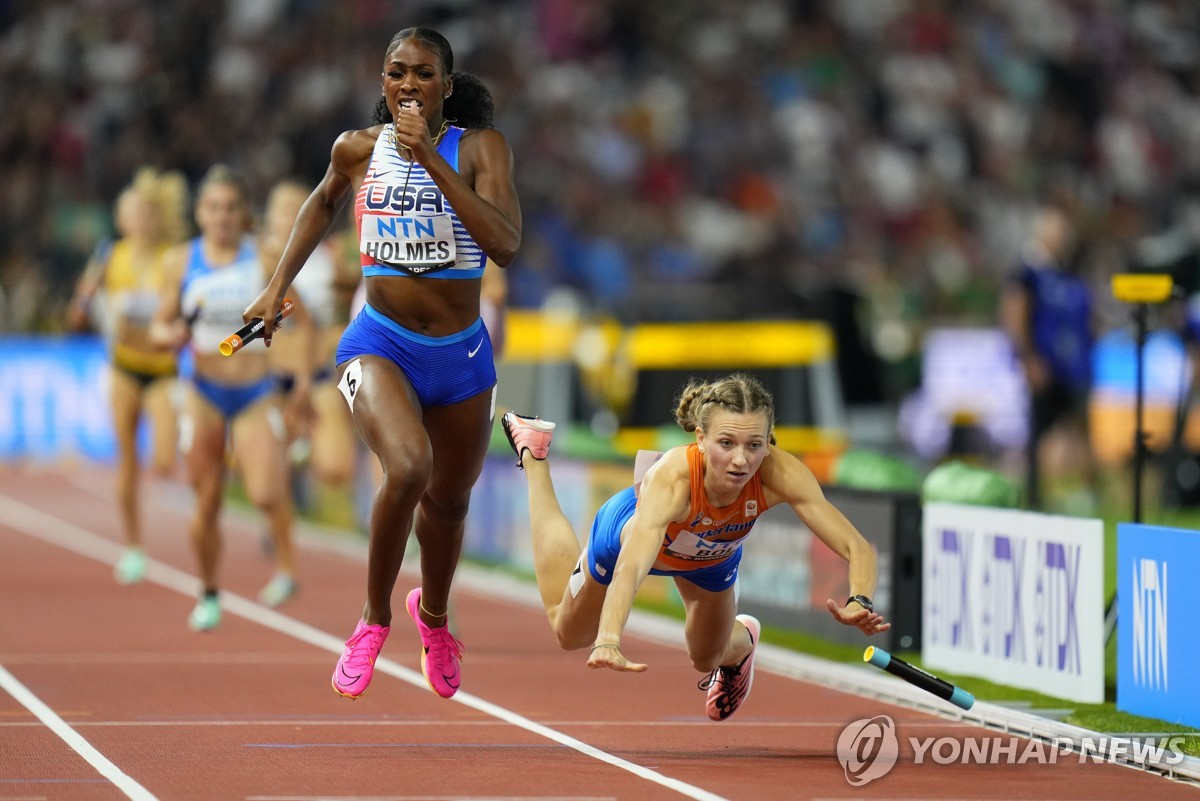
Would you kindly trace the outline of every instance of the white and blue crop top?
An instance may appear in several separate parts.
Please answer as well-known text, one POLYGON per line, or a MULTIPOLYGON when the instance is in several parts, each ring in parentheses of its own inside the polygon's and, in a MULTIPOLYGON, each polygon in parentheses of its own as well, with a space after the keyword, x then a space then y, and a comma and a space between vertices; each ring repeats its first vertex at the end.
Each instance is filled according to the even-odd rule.
MULTIPOLYGON (((388 124, 377 139, 364 180, 356 198, 355 212, 358 229, 361 264, 363 276, 396 275, 451 279, 479 279, 484 273, 486 254, 467 232, 456 213, 422 165, 401 157, 394 142, 392 124, 388 124)), ((457 172, 459 144, 465 129, 449 126, 436 148, 457 172)))
POLYGON ((260 293, 266 282, 262 265, 252 239, 244 237, 232 262, 222 265, 212 265, 205 257, 202 239, 198 237, 190 242, 181 291, 180 305, 183 316, 191 322, 190 348, 201 353, 217 354, 220 342, 229 335, 243 326, 242 312, 260 293))

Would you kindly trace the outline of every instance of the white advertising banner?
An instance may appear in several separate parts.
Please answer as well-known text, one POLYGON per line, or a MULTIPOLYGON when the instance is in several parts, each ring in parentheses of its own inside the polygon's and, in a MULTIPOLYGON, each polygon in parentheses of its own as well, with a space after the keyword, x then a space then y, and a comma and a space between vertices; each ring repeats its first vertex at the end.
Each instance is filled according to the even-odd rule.
POLYGON ((1104 701, 1103 568, 1104 534, 1102 521, 967 505, 932 503, 923 506, 922 658, 927 666, 1086 703, 1104 701))

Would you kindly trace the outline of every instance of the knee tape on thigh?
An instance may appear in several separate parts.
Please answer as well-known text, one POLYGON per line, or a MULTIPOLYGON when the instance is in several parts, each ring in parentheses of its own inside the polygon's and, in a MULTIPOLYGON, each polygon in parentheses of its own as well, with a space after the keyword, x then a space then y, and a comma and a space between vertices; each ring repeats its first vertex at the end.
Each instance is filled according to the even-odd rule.
POLYGON ((577 597, 585 582, 585 573, 584 560, 587 556, 586 551, 580 557, 574 570, 569 580, 568 585, 572 598, 577 597))
POLYGON ((191 414, 185 413, 179 417, 179 442, 178 444, 180 453, 185 455, 190 453, 194 442, 195 426, 195 421, 191 414))
POLYGON ((266 410, 266 422, 273 435, 278 439, 285 442, 287 438, 287 429, 281 409, 277 406, 272 406, 266 410))
POLYGON ((171 382, 167 389, 167 393, 172 410, 178 414, 182 413, 185 407, 186 393, 186 386, 183 381, 176 379, 171 379, 171 382))

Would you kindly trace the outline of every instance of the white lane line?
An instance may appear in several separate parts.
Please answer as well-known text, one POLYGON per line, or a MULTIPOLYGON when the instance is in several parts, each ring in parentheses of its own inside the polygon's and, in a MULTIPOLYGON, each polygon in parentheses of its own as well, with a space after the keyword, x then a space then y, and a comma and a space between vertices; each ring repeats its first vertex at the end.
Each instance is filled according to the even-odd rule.
POLYGON ((2 666, 0 666, 0 686, 19 703, 40 719, 46 726, 129 798, 135 801, 157 801, 155 796, 111 762, 2 666))
MULTIPOLYGON (((423 720, 403 719, 377 720, 303 719, 273 718, 256 720, 164 720, 96 721, 73 721, 72 725, 77 728, 94 727, 115 728, 164 727, 240 727, 294 726, 317 727, 370 726, 407 728, 421 726, 446 726, 445 720, 423 720)), ((543 725, 586 728, 621 727, 671 728, 692 727, 711 731, 713 725, 706 718, 692 721, 660 721, 575 720, 545 721, 543 725)), ((817 722, 730 722, 728 726, 722 725, 722 730, 741 728, 816 728, 842 731, 846 724, 817 722)), ((456 720, 454 726, 469 727, 501 727, 509 724, 499 720, 456 720)), ((31 721, 0 722, 0 729, 9 728, 36 727, 41 724, 31 721)), ((945 727, 936 723, 938 729, 945 727)))
MULTIPOLYGON (((464 691, 459 691, 451 700, 572 749, 584 755, 626 771, 645 780, 667 788, 696 801, 730 801, 721 796, 608 753, 577 739, 464 691)), ((34 538, 114 566, 122 550, 117 543, 6 496, 0 494, 0 522, 34 538)), ((337 637, 230 592, 222 592, 221 609, 339 656, 344 648, 344 642, 337 637)), ((193 598, 198 590, 197 578, 153 559, 149 563, 145 579, 193 598)), ((428 692, 424 675, 382 656, 376 663, 375 669, 428 692)))
POLYGON ((256 796, 246 796, 246 801, 618 801, 616 796, 462 796, 448 796, 444 795, 432 796, 316 796, 256 796))

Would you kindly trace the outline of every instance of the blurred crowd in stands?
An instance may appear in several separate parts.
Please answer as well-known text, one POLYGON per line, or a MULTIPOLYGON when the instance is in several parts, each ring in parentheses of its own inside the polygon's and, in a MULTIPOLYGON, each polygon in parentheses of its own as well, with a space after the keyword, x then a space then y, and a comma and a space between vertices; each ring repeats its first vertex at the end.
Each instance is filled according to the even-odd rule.
MULTIPOLYGON (((934 323, 995 324, 1001 284, 1014 265, 1038 204, 1051 200, 1068 209, 1082 244, 1072 261, 1108 299, 1108 275, 1192 250, 1200 232, 1200 3, 1177 0, 228 0, 0 0, 0 331, 59 331, 74 282, 96 243, 111 233, 112 200, 140 165, 179 169, 194 182, 216 161, 246 175, 260 198, 283 176, 316 183, 338 132, 370 125, 385 47, 395 30, 418 23, 440 28, 456 49, 456 69, 480 75, 497 99, 496 123, 513 145, 525 222, 523 247, 509 274, 512 305, 566 304, 620 321, 824 317, 835 323, 844 350, 881 359, 885 396, 903 392, 923 327, 934 323)), ((1112 325, 1123 324, 1128 312, 1100 304, 1112 325)))

